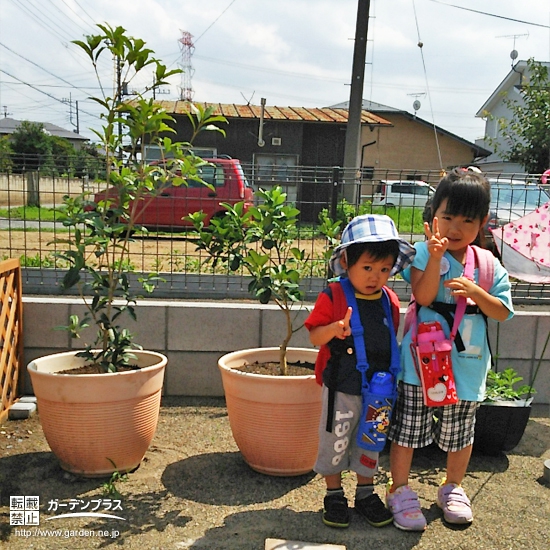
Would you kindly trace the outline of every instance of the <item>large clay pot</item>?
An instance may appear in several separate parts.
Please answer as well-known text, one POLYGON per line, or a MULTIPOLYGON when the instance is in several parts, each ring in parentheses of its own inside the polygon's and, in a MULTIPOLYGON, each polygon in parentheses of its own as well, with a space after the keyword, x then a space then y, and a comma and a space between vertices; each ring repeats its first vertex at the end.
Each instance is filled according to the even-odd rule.
POLYGON ((48 444, 60 462, 61 467, 69 472, 87 477, 106 477, 116 471, 121 473, 131 471, 139 465, 149 447, 157 427, 165 366, 168 360, 164 355, 149 351, 134 351, 140 369, 117 373, 93 374, 62 374, 58 371, 80 367, 84 360, 75 356, 75 351, 45 356, 32 361, 28 366, 34 392, 36 396, 40 421, 48 444))
MULTIPOLYGON (((296 376, 269 376, 248 373, 233 369, 246 363, 270 361, 279 361, 279 348, 259 348, 238 351, 222 356, 219 361, 231 429, 236 443, 246 463, 257 472, 277 476, 296 476, 311 472, 316 459, 318 444, 318 433, 321 410, 321 388, 315 381, 314 375, 296 376)), ((288 348, 288 362, 301 361, 315 363, 317 349, 288 348)))
POLYGON ((487 455, 495 455, 513 450, 519 443, 523 435, 531 413, 531 401, 520 400, 516 401, 500 401, 483 403, 479 408, 476 414, 474 445, 475 450, 487 455))

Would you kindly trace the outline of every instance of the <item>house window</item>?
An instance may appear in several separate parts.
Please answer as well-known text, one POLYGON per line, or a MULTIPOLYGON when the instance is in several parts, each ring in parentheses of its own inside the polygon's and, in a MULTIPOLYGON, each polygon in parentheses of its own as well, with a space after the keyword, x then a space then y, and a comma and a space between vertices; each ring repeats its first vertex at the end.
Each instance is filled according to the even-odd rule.
POLYGON ((498 129, 497 120, 493 119, 487 119, 486 124, 486 135, 489 137, 493 138, 497 138, 498 136, 498 129))
POLYGON ((295 178, 298 157, 294 155, 273 155, 261 154, 255 156, 255 163, 256 171, 255 178, 256 182, 267 181, 292 182, 295 178))
POLYGON ((361 170, 361 178, 363 179, 372 180, 374 176, 374 166, 363 166, 361 170))

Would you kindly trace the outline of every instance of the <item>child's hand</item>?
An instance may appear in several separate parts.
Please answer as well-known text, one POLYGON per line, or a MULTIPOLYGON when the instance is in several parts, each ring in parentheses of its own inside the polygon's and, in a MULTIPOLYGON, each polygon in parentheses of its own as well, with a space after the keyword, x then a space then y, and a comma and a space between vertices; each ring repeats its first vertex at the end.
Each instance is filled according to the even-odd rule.
POLYGON ((341 320, 334 323, 336 331, 335 337, 339 339, 344 339, 351 334, 350 320, 352 312, 352 307, 348 307, 345 317, 341 320))
POLYGON ((454 297, 462 297, 469 298, 475 301, 475 299, 480 289, 480 287, 473 281, 466 277, 462 276, 445 281, 444 281, 443 285, 447 288, 451 289, 451 292, 454 297))
POLYGON ((445 237, 441 237, 438 224, 438 218, 434 216, 432 224, 433 233, 428 222, 424 222, 424 231, 428 239, 427 244, 429 255, 437 259, 441 259, 448 247, 448 239, 445 237))

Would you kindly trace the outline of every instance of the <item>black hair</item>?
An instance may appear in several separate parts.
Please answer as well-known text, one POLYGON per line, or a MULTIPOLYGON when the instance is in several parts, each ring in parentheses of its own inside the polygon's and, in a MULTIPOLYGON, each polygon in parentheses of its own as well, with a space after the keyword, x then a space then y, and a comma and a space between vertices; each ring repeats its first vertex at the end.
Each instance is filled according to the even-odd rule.
POLYGON ((368 252, 374 261, 377 261, 392 257, 394 266, 399 254, 399 243, 395 240, 386 240, 388 241, 358 243, 352 244, 346 248, 347 264, 348 269, 353 266, 357 262, 364 252, 368 252))
MULTIPOLYGON (((447 198, 446 212, 452 216, 461 216, 482 221, 489 213, 491 193, 490 183, 481 173, 467 168, 456 168, 441 179, 430 202, 430 206, 425 209, 423 219, 431 224, 434 216, 443 201, 447 198)), ((487 248, 487 241, 483 227, 480 227, 479 233, 473 244, 487 248)))
POLYGON ((487 216, 489 210, 491 191, 490 185, 486 178, 480 173, 464 168, 455 168, 448 174, 441 179, 432 198, 428 222, 433 221, 434 214, 439 208, 444 200, 447 199, 446 212, 451 215, 458 215, 473 219, 482 220, 487 216))

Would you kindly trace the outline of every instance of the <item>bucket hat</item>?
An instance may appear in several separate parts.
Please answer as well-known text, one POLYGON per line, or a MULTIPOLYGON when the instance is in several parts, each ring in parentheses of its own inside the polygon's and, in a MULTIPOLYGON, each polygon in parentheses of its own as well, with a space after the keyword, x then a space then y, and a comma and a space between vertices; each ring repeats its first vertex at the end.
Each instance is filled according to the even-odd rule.
POLYGON ((353 244, 372 242, 380 242, 394 240, 398 242, 399 248, 399 254, 390 275, 395 275, 411 264, 414 258, 416 251, 412 245, 400 237, 393 221, 389 216, 385 215, 365 214, 367 215, 355 216, 342 232, 341 243, 334 250, 329 262, 332 272, 336 275, 342 275, 346 272, 341 265, 339 260, 341 255, 346 248, 353 244))

